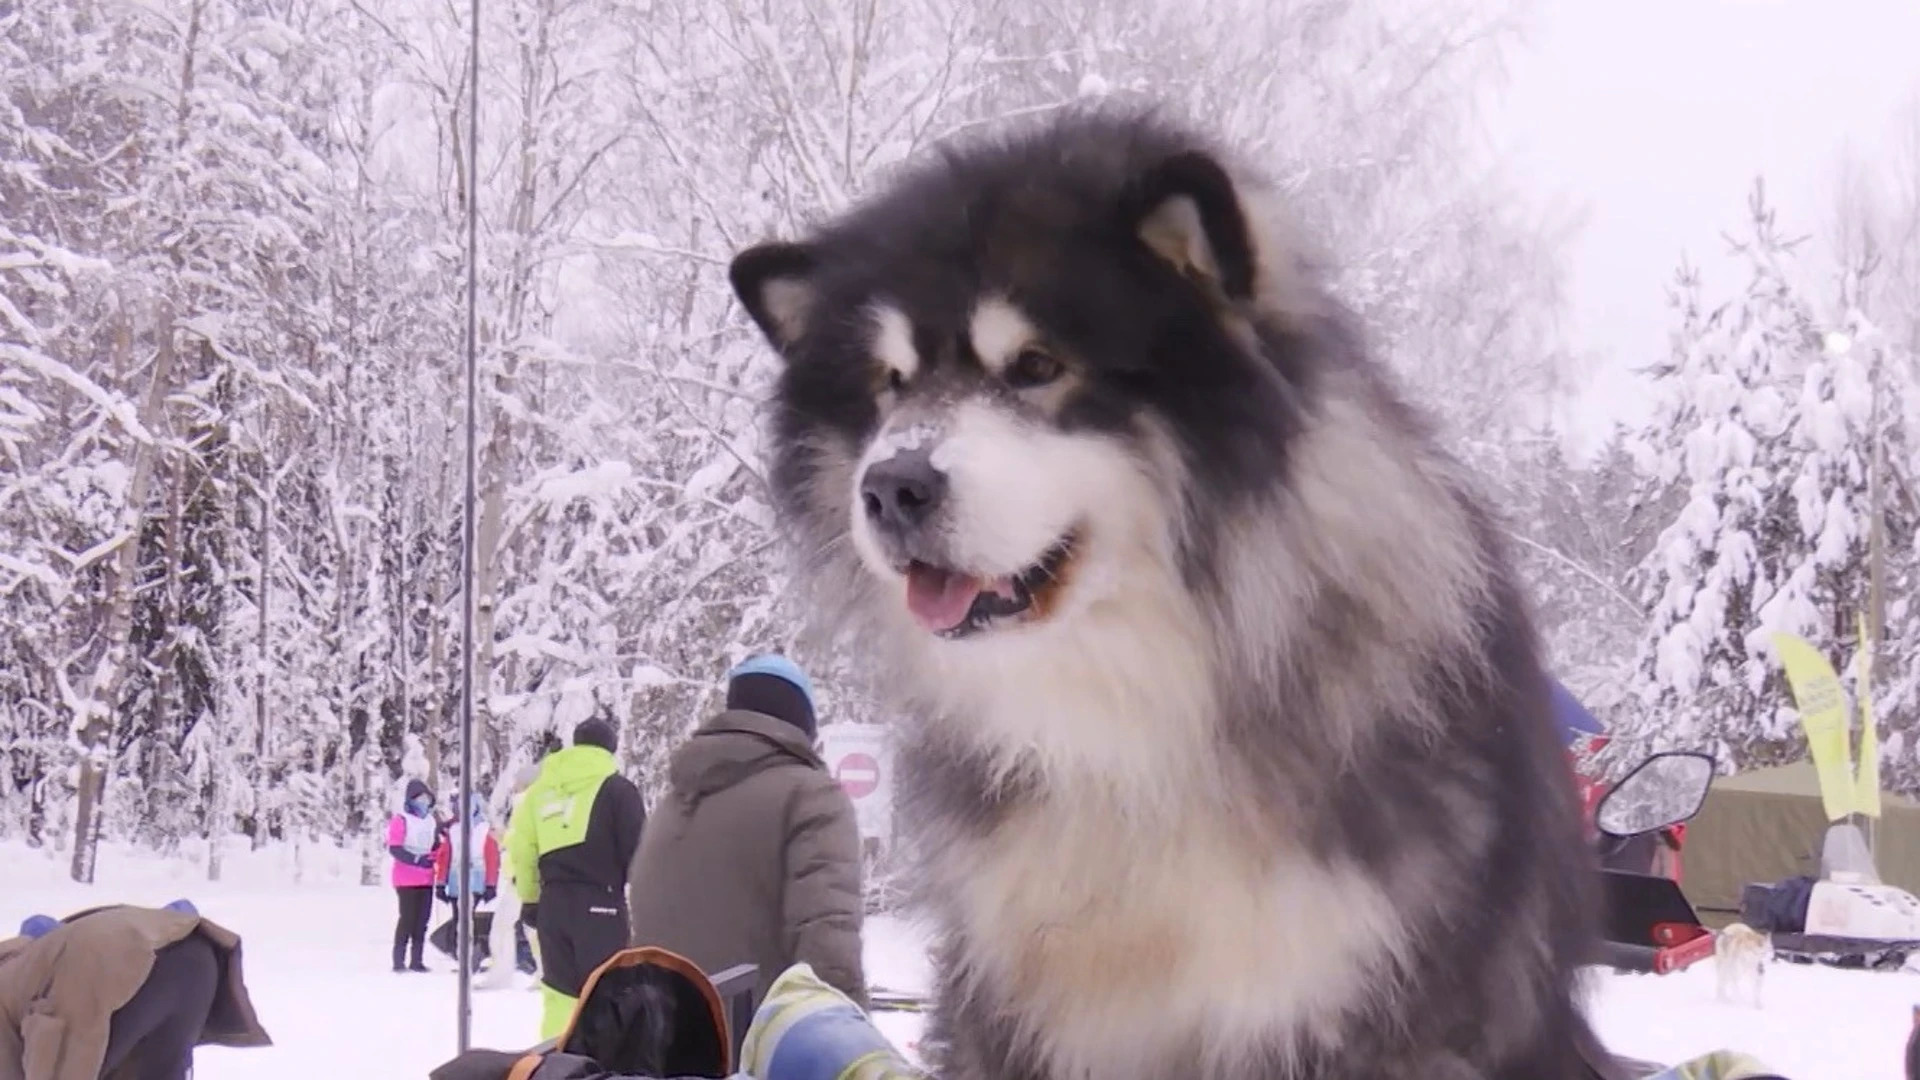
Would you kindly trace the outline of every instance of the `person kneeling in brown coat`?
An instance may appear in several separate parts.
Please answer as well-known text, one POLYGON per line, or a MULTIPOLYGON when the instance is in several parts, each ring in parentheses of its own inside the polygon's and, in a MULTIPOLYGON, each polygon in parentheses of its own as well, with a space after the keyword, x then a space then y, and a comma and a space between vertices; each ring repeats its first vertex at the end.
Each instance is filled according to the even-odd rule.
POLYGON ((191 1069, 194 1047, 209 1044, 248 1048, 272 1045, 258 1020, 243 980, 240 937, 199 915, 188 901, 178 900, 161 909, 117 905, 86 910, 59 922, 43 915, 27 919, 20 936, 0 942, 0 1080, 183 1080, 191 1069))
POLYGON ((813 747, 816 724, 811 683, 798 666, 776 654, 747 659, 729 673, 727 710, 707 721, 674 753, 669 766, 670 788, 653 812, 630 874, 629 901, 634 945, 662 947, 690 959, 710 975, 742 962, 757 964, 760 996, 792 964, 809 963, 818 976, 865 1007, 867 1000, 862 952, 861 849, 854 808, 813 747))

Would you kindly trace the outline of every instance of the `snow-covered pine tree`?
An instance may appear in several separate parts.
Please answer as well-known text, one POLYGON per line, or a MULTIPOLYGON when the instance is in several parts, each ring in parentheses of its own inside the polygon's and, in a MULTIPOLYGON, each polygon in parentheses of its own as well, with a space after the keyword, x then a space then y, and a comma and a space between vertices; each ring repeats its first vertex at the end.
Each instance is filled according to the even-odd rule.
POLYGON ((1825 340, 1814 307, 1796 281, 1792 241, 1783 238, 1758 183, 1750 200, 1749 236, 1736 247, 1751 275, 1739 298, 1703 312, 1698 278, 1683 270, 1675 294, 1677 319, 1671 359, 1651 371, 1661 399, 1634 446, 1651 495, 1685 499, 1640 569, 1639 580, 1652 612, 1638 651, 1638 707, 1623 754, 1654 744, 1704 747, 1738 768, 1790 759, 1804 752, 1795 711, 1770 640, 1775 631, 1801 634, 1843 663, 1866 587, 1866 463, 1869 397, 1863 370, 1848 357, 1823 354, 1825 340))
POLYGON ((1756 742, 1781 740, 1792 715, 1782 707, 1769 650, 1748 648, 1762 608, 1774 597, 1798 526, 1791 521, 1784 477, 1791 466, 1791 369, 1819 344, 1779 266, 1787 245, 1774 231, 1772 215, 1757 189, 1751 206, 1751 278, 1741 298, 1702 313, 1698 276, 1683 268, 1673 298, 1679 319, 1669 360, 1652 371, 1660 400, 1634 449, 1654 491, 1677 486, 1687 499, 1641 568, 1651 619, 1638 651, 1641 714, 1634 726, 1635 735, 1713 750, 1723 761, 1744 759, 1756 742))
MULTIPOLYGON (((1164 93, 1266 155, 1316 219, 1336 224, 1352 298, 1439 381, 1468 369, 1498 388, 1526 385, 1550 282, 1509 272, 1528 251, 1493 186, 1456 170, 1464 90, 1494 56, 1491 18, 1463 0, 1403 13, 1371 0, 1210 0, 1188 12, 1109 1, 1044 9, 1002 3, 752 5, 668 0, 640 12, 610 0, 518 0, 486 7, 479 178, 465 176, 464 11, 420 0, 70 2, 0 5, 0 191, 7 209, 0 249, 0 332, 10 352, 0 384, 0 835, 92 839, 75 795, 108 774, 105 834, 163 844, 243 829, 257 845, 315 835, 360 843, 377 872, 377 833, 403 774, 424 772, 446 787, 458 685, 463 209, 478 200, 481 212, 482 475, 481 783, 587 710, 619 719, 641 778, 656 781, 665 750, 712 704, 720 671, 751 648, 801 650, 769 527, 756 435, 769 359, 747 330, 723 279, 727 253, 835 208, 908 154, 986 121, 1048 111, 1086 96, 1164 93)), ((867 718, 857 653, 806 654, 838 718, 867 718)), ((1472 416, 1506 408, 1475 393, 1472 416)))

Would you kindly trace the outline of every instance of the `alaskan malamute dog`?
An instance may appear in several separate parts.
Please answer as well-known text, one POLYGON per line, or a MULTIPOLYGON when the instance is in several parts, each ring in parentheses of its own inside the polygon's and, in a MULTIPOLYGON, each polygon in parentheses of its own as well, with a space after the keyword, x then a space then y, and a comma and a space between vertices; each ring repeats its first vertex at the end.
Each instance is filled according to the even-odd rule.
POLYGON ((854 648, 902 720, 899 786, 919 891, 943 937, 927 1047, 941 1080, 1242 1080, 1570 1080, 1584 1075, 1574 973, 1589 947, 1593 868, 1527 613, 1495 523, 1468 479, 1369 359, 1266 189, 1204 140, 1154 115, 1091 110, 936 151, 807 239, 754 246, 731 263, 731 285, 784 362, 775 393, 770 482, 814 619, 854 648))

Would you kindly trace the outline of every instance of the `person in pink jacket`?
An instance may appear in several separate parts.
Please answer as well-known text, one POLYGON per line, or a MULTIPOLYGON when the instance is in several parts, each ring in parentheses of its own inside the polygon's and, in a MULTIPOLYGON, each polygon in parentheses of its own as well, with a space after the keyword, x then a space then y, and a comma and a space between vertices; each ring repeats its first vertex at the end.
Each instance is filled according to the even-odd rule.
POLYGON ((433 812, 434 796, 423 780, 413 779, 408 782, 403 809, 389 820, 387 831, 388 849, 393 860, 391 880, 398 897, 399 915, 393 940, 392 955, 393 971, 427 972, 423 954, 433 897, 435 852, 442 841, 442 829, 433 812))

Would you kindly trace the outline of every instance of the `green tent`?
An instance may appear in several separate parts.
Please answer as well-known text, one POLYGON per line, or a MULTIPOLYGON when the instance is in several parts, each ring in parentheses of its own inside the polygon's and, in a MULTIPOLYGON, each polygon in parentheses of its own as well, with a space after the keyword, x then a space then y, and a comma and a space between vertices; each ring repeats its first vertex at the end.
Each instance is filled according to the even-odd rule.
MULTIPOLYGON (((1701 812, 1688 825, 1682 856, 1683 889, 1708 924, 1723 924, 1738 916, 1742 887, 1748 883, 1772 883, 1798 875, 1818 876, 1827 823, 1814 766, 1806 761, 1716 778, 1701 812)), ((1881 818, 1870 825, 1877 868, 1883 881, 1920 895, 1920 802, 1883 793, 1881 818)))

